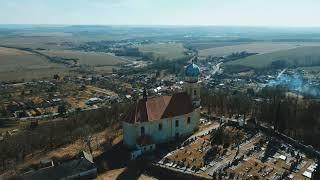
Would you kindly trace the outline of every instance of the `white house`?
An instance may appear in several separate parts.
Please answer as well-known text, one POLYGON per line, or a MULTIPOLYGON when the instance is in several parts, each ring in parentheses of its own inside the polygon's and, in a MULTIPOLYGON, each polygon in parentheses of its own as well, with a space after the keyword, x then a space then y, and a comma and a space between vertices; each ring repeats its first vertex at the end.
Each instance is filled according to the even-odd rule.
POLYGON ((169 96, 146 97, 146 95, 136 103, 136 104, 130 115, 125 120, 123 124, 124 138, 124 144, 129 147, 137 149, 143 152, 151 151, 155 149, 155 144, 164 143, 183 136, 187 136, 193 133, 198 127, 200 116, 199 108, 200 104, 200 81, 199 83, 200 70, 198 66, 193 63, 186 67, 185 74, 186 76, 184 84, 184 92, 179 92, 169 96))

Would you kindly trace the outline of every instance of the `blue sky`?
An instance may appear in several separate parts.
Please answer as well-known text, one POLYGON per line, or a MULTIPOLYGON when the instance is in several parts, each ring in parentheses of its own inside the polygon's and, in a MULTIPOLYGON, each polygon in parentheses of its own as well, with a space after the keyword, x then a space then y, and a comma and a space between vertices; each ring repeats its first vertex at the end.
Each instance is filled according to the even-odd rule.
POLYGON ((83 24, 128 25, 231 25, 254 26, 320 26, 320 0, 0 0, 0 24, 83 24))

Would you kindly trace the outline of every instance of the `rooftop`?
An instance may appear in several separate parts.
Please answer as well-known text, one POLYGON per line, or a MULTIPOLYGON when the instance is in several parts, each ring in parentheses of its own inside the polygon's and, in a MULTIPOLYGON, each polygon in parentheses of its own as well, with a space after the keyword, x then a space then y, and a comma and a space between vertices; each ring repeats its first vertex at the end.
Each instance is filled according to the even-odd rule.
POLYGON ((189 64, 186 68, 185 73, 186 76, 191 77, 198 77, 201 73, 200 69, 196 64, 192 63, 193 64, 189 64))
POLYGON ((78 174, 82 172, 88 171, 96 168, 95 164, 90 161, 93 159, 86 159, 89 157, 86 153, 84 157, 69 161, 65 163, 60 164, 56 166, 41 169, 37 171, 27 173, 21 178, 24 180, 39 180, 48 179, 46 180, 55 179, 61 179, 72 176, 78 174))
POLYGON ((140 99, 135 105, 133 109, 130 114, 129 118, 126 119, 126 122, 133 123, 153 121, 171 117, 174 117, 190 113, 193 111, 192 103, 190 98, 188 94, 184 92, 180 93, 176 93, 171 96, 161 96, 144 99, 140 99))

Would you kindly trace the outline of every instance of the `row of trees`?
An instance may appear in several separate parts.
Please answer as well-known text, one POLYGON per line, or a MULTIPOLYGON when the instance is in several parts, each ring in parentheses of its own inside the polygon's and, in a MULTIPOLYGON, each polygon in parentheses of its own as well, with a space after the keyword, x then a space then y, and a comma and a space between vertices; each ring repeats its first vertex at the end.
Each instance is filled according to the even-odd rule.
POLYGON ((220 116, 226 116, 230 117, 233 115, 242 115, 246 117, 253 112, 253 103, 245 93, 239 92, 232 94, 222 91, 213 92, 207 91, 203 88, 202 93, 201 102, 203 107, 207 109, 208 114, 214 114, 220 116))
POLYGON ((0 170, 12 169, 14 167, 7 166, 13 162, 16 164, 23 161, 29 155, 33 156, 35 152, 40 151, 44 153, 59 147, 73 142, 78 139, 88 140, 90 135, 96 132, 98 132, 112 125, 119 123, 125 117, 130 106, 127 104, 115 104, 109 108, 105 108, 92 111, 76 112, 68 117, 69 118, 51 120, 47 122, 41 123, 35 128, 31 128, 27 125, 16 135, 6 137, 0 144, 0 170))
POLYGON ((262 123, 267 123, 273 126, 274 130, 284 133, 296 139, 307 141, 316 146, 320 147, 320 144, 315 141, 313 142, 307 137, 319 135, 316 128, 320 129, 318 119, 320 116, 320 102, 308 99, 304 99, 296 95, 289 95, 285 89, 277 88, 267 88, 269 89, 264 89, 252 97, 246 93, 240 92, 233 93, 223 92, 209 92, 204 90, 202 96, 202 106, 206 109, 209 114, 215 114, 221 116, 241 115, 246 119, 250 118, 255 119, 262 123))

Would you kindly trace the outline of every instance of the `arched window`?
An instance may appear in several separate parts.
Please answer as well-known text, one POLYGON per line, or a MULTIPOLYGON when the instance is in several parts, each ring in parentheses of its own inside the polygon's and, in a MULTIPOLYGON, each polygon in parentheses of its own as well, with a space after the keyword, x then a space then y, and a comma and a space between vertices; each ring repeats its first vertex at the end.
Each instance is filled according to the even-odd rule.
POLYGON ((194 96, 198 95, 197 94, 197 91, 195 89, 194 91, 194 96))
POLYGON ((145 129, 143 125, 141 128, 141 136, 145 135, 145 129))
POLYGON ((191 120, 191 117, 188 117, 187 120, 187 124, 190 124, 191 120))
POLYGON ((159 124, 158 128, 160 132, 162 129, 162 123, 159 123, 159 124))

